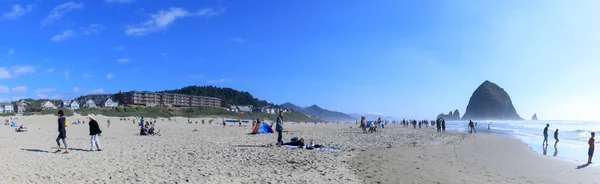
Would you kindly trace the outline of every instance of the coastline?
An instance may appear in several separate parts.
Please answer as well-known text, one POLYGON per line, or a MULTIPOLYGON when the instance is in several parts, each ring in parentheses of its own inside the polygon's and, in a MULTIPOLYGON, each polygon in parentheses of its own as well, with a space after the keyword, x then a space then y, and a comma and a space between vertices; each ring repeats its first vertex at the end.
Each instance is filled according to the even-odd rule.
MULTIPOLYGON (((536 153, 529 146, 519 139, 501 136, 502 135, 469 134, 457 132, 446 132, 450 133, 456 133, 465 135, 451 144, 422 147, 399 147, 387 149, 377 149, 361 152, 352 163, 352 167, 361 180, 366 183, 495 183, 600 183, 600 181, 593 179, 600 173, 600 169, 595 165, 586 166, 576 162, 544 156, 536 153)), ((434 129, 430 132, 435 134, 434 129)))

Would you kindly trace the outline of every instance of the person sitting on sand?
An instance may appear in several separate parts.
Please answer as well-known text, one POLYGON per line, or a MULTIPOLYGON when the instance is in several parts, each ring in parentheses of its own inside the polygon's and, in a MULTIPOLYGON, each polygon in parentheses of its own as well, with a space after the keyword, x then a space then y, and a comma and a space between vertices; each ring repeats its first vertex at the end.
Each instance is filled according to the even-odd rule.
POLYGON ((27 132, 28 129, 26 129, 28 128, 23 125, 19 126, 21 127, 16 128, 16 132, 27 132))
POLYGON ((140 135, 143 136, 144 136, 148 135, 147 130, 145 127, 141 127, 140 130, 140 135))
POLYGON ((298 146, 296 147, 303 148, 305 146, 305 142, 303 138, 298 139, 298 137, 293 137, 291 140, 291 142, 285 143, 282 145, 294 146, 298 146))

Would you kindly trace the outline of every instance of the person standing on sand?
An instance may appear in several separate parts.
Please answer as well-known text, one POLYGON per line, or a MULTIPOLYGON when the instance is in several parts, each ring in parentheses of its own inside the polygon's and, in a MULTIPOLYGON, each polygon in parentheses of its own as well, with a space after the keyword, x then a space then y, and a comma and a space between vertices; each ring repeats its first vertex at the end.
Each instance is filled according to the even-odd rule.
POLYGON ((546 124, 546 126, 543 131, 544 139, 543 144, 544 146, 544 142, 547 146, 548 144, 548 139, 547 141, 548 137, 548 132, 549 124, 546 124))
POLYGON ((441 132, 441 118, 438 118, 436 121, 436 126, 437 132, 441 132))
POLYGON ((555 143, 554 145, 556 148, 558 141, 559 143, 558 134, 559 129, 555 129, 557 130, 554 132, 555 143))
POLYGON ((490 133, 491 132, 491 128, 490 127, 492 122, 490 122, 489 124, 488 122, 488 127, 487 132, 490 133))
POLYGON ((595 141, 594 136, 595 138, 595 132, 591 132, 591 136, 588 142, 589 146, 588 153, 588 160, 587 164, 592 164, 592 159, 594 151, 594 145, 595 141))
POLYGON ((108 120, 107 118, 107 127, 109 128, 110 127, 110 123, 111 123, 109 118, 108 120))
POLYGON ((360 127, 363 131, 363 133, 367 133, 366 124, 367 122, 365 117, 363 117, 365 116, 361 117, 361 122, 360 127))
POLYGON ((102 132, 97 121, 96 122, 96 118, 93 114, 89 114, 88 116, 90 120, 89 125, 89 135, 91 136, 90 143, 91 141, 91 146, 90 151, 92 151, 94 150, 94 146, 96 146, 97 150, 98 151, 102 151, 98 137, 102 132))
POLYGON ((64 116, 64 112, 61 110, 59 110, 57 114, 58 114, 59 118, 58 119, 58 130, 59 134, 57 137, 56 142, 58 146, 58 150, 54 153, 57 153, 61 151, 60 140, 62 139, 65 148, 65 152, 62 153, 65 154, 69 153, 69 150, 66 141, 66 127, 65 125, 66 119, 64 116))
POLYGON ((446 133, 445 132, 445 128, 446 128, 445 124, 445 120, 443 118, 441 124, 442 130, 442 132, 446 133))
POLYGON ((280 111, 276 121, 276 130, 278 135, 277 136, 277 146, 281 147, 283 143, 282 140, 283 122, 283 111, 280 111))
POLYGON ((472 133, 476 133, 475 127, 474 126, 474 122, 473 124, 472 120, 470 120, 468 125, 469 129, 469 132, 472 133))

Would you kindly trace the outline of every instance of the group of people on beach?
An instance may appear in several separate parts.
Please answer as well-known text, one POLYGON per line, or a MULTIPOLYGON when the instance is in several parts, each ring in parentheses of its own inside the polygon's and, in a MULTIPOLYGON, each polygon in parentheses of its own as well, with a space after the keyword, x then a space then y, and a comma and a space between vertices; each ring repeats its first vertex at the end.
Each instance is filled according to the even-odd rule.
MULTIPOLYGON (((58 153, 62 151, 61 144, 61 139, 63 143, 65 151, 62 153, 65 154, 69 153, 69 150, 66 139, 67 137, 66 126, 67 126, 66 122, 66 118, 64 117, 64 113, 61 109, 57 112, 58 118, 58 130, 59 134, 56 139, 56 144, 57 142, 58 150, 54 153, 58 153)), ((100 144, 99 138, 98 138, 101 134, 102 132, 97 121, 96 122, 96 118, 93 114, 89 114, 88 117, 90 121, 89 124, 89 134, 91 138, 90 139, 91 146, 90 151, 93 151, 95 146, 96 147, 96 151, 102 151, 100 144)))
POLYGON ((363 133, 371 133, 378 132, 378 127, 382 127, 380 128, 383 129, 385 128, 385 122, 380 118, 379 117, 377 121, 367 121, 366 117, 364 116, 361 117, 361 122, 360 127, 363 131, 363 133))
MULTIPOLYGON (((590 134, 590 138, 588 140, 588 160, 587 164, 592 164, 592 160, 594 152, 595 146, 595 132, 591 132, 590 134)), ((544 139, 542 145, 544 146, 544 150, 548 145, 548 130, 550 126, 549 124, 546 124, 546 126, 543 131, 543 133, 544 139)), ((555 150, 557 146, 557 144, 559 141, 558 137, 559 133, 559 129, 556 129, 554 133, 555 145, 554 143, 555 150)))

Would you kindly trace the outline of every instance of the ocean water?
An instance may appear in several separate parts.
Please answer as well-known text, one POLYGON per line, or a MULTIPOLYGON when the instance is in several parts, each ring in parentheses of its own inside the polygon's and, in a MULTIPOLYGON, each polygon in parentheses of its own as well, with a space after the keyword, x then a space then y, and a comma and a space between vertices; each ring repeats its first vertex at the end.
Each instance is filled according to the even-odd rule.
MULTIPOLYGON (((588 147, 587 142, 590 137, 591 131, 600 133, 600 122, 580 121, 476 121, 477 125, 476 129, 477 133, 487 133, 488 123, 490 123, 491 134, 495 134, 519 139, 525 143, 534 151, 541 154, 560 159, 564 159, 572 161, 587 161, 587 155, 588 147), (542 133, 547 123, 550 125, 548 131, 548 142, 549 146, 545 147, 542 143, 544 138, 542 133), (554 131, 559 128, 559 133, 558 137, 559 141, 556 147, 554 147, 555 140, 554 137, 554 131)), ((468 132, 468 121, 446 121, 446 130, 462 132, 468 132)), ((596 137, 596 143, 600 139, 596 137)), ((600 153, 595 154, 600 156, 600 153)))

